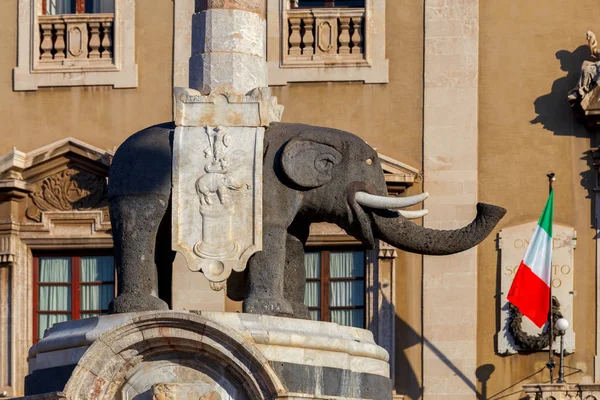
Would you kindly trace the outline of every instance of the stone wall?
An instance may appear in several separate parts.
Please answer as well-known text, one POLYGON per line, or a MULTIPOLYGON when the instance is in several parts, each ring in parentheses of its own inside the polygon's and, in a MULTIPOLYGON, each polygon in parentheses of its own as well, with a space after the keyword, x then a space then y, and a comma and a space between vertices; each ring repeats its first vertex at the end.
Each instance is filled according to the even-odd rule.
POLYGON ((173 2, 158 2, 149 8, 145 2, 136 1, 135 54, 138 70, 138 87, 134 89, 114 89, 110 86, 42 88, 33 92, 14 92, 11 71, 16 65, 17 45, 17 0, 8 0, 0 2, 0 35, 6 39, 0 45, 3 56, 0 62, 0 69, 6 72, 0 77, 0 110, 6 134, 0 135, 0 154, 6 154, 15 146, 24 152, 67 137, 74 137, 101 148, 113 148, 134 132, 150 125, 172 120, 172 88, 173 2))
MULTIPOLYGON (((566 100, 566 94, 577 82, 582 61, 589 58, 585 37, 586 30, 597 30, 600 12, 597 2, 584 0, 569 4, 559 0, 525 2, 493 0, 480 2, 479 85, 479 142, 478 146, 479 182, 478 196, 480 201, 494 203, 509 209, 497 230, 538 219, 548 195, 548 182, 546 175, 550 170, 556 173, 555 196, 555 222, 572 227, 577 231, 577 247, 574 253, 574 267, 573 328, 576 333, 575 353, 566 357, 567 382, 593 382, 595 373, 593 360, 596 353, 596 282, 597 270, 591 200, 595 183, 590 148, 595 141, 580 123, 576 122, 566 100)), ((489 396, 501 392, 501 396, 519 391, 521 383, 549 382, 548 370, 541 371, 548 359, 547 352, 506 356, 497 356, 494 342, 500 323, 497 311, 500 274, 494 237, 490 237, 479 246, 478 281, 477 367, 493 372, 477 383, 479 392, 486 392, 489 396)), ((520 394, 514 394, 507 399, 519 398, 520 394)))

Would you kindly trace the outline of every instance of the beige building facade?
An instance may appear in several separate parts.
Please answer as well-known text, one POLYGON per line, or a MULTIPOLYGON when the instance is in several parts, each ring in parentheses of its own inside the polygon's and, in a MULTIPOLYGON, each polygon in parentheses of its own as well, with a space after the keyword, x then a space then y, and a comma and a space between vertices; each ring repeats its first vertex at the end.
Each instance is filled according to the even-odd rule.
MULTIPOLYGON (((424 205, 430 212, 421 222, 428 227, 450 229, 468 224, 475 215, 477 202, 493 203, 509 210, 494 232, 478 248, 448 257, 423 257, 396 250, 382 242, 372 251, 332 225, 313 226, 307 248, 311 253, 359 252, 364 258, 363 324, 390 354, 395 395, 410 399, 523 399, 522 385, 548 382, 548 351, 520 351, 515 354, 499 354, 498 335, 504 325, 500 308, 502 269, 500 230, 537 220, 548 194, 547 172, 555 172, 555 222, 573 229, 578 237, 573 252, 572 328, 575 333, 574 352, 566 357, 567 383, 600 383, 600 286, 598 232, 599 181, 594 150, 599 145, 595 133, 577 120, 566 95, 577 83, 583 61, 592 59, 584 37, 587 30, 600 30, 600 8, 596 2, 478 0, 380 0, 317 2, 267 0, 267 56, 270 86, 285 110, 282 120, 344 129, 358 135, 378 150, 390 192, 407 196, 426 190, 431 196, 424 205)), ((173 86, 188 86, 195 0, 116 0, 107 8, 86 8, 108 2, 72 1, 78 12, 60 15, 43 0, 3 0, 0 4, 0 50, 0 108, 4 130, 0 137, 0 397, 21 396, 27 369, 27 350, 42 333, 42 315, 54 315, 40 305, 40 288, 48 286, 40 274, 40 263, 50 257, 67 257, 74 266, 88 257, 110 257, 113 248, 106 196, 107 175, 115 149, 134 131, 173 119, 173 86)), ((212 291, 201 274, 191 272, 179 255, 174 263, 172 309, 241 311, 241 302, 212 291)), ((66 318, 81 318, 103 308, 87 309, 78 300, 66 318)), ((72 276, 69 290, 84 290, 85 278, 72 276)), ((97 282, 114 288, 114 279, 97 282)))

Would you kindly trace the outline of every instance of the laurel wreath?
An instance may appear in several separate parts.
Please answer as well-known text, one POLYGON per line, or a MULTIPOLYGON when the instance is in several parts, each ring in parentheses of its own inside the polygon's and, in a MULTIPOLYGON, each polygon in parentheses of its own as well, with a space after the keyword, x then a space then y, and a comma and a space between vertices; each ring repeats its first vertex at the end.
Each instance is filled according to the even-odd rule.
MULTIPOLYGON (((534 335, 530 335, 523 331, 522 324, 523 315, 515 305, 509 303, 508 330, 512 336, 516 345, 523 350, 539 351, 549 346, 550 342, 550 333, 549 324, 546 324, 541 334, 534 335)), ((558 319, 563 317, 560 308, 560 304, 556 297, 552 296, 552 321, 556 321, 558 319)))

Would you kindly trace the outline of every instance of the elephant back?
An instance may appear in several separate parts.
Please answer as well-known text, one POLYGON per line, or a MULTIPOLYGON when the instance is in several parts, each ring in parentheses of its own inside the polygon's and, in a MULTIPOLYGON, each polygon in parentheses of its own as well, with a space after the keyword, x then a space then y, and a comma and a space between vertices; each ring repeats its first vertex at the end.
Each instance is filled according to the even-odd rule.
POLYGON ((169 195, 171 190, 172 143, 175 125, 171 122, 148 127, 138 132, 129 137, 116 151, 109 173, 108 191, 109 198, 127 195, 150 194, 169 195))

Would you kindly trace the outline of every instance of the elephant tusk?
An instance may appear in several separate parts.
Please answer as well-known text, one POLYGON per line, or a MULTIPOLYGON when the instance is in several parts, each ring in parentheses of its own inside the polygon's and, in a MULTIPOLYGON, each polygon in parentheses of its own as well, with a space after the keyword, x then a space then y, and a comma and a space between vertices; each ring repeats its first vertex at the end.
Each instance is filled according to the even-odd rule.
POLYGON ((401 197, 397 198, 373 195, 365 192, 357 192, 355 195, 355 199, 358 204, 376 209, 397 209, 407 207, 420 203, 430 196, 426 191, 418 195, 407 197, 401 197))
POLYGON ((413 211, 403 210, 399 210, 398 212, 407 219, 417 219, 423 217, 428 214, 428 210, 424 209, 423 210, 413 211))

